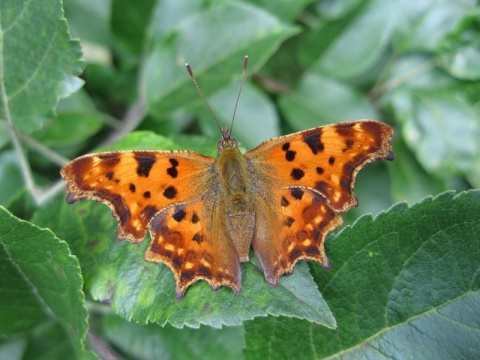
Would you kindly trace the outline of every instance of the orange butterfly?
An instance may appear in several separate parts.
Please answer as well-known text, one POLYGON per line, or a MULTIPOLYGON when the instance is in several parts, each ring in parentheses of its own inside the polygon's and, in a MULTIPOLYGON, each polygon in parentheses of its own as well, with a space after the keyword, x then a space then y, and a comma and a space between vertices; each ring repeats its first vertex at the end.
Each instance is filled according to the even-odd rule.
POLYGON ((353 189, 356 173, 367 163, 378 159, 393 160, 391 141, 393 130, 390 126, 373 120, 360 120, 319 127, 268 140, 244 154, 239 151, 237 141, 232 138, 228 129, 221 129, 222 137, 218 144, 218 155, 216 159, 190 151, 116 151, 85 155, 73 160, 60 171, 67 184, 67 202, 72 203, 78 200, 91 199, 108 204, 119 223, 117 239, 139 243, 144 239, 148 228, 152 239, 144 260, 166 264, 174 273, 176 280, 176 298, 180 300, 189 286, 201 279, 208 281, 213 290, 225 285, 239 294, 242 288, 240 263, 248 261, 251 244, 261 262, 267 282, 272 286, 276 286, 282 274, 292 274, 295 264, 302 259, 313 260, 326 267, 330 266, 324 250, 325 235, 342 223, 341 214, 357 204, 353 189))

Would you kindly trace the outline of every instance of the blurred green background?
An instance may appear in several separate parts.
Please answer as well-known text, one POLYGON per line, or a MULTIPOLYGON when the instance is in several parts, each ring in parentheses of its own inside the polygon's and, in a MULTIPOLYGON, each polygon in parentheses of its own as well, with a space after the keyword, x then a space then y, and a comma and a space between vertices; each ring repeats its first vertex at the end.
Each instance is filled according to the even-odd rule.
MULTIPOLYGON (((240 83, 243 57, 249 55, 247 78, 238 106, 233 133, 244 150, 250 150, 268 138, 340 121, 369 118, 386 122, 396 128, 393 142, 395 162, 371 164, 359 173, 355 189, 360 205, 345 215, 346 224, 351 224, 363 213, 377 213, 403 201, 413 204, 428 196, 451 190, 461 191, 480 187, 480 8, 477 1, 411 0, 245 0, 241 1, 173 0, 64 0, 65 21, 57 21, 63 17, 61 1, 0 1, 5 40, 1 45, 2 116, 0 122, 0 204, 19 217, 27 219, 52 216, 52 201, 64 201, 58 168, 67 161, 82 154, 108 148, 190 149, 215 157, 219 131, 196 90, 184 66, 188 61, 213 111, 222 125, 229 127, 240 83), (21 161, 9 134, 9 123, 14 124, 24 152, 38 196, 31 196, 32 185, 25 184, 21 161), (67 23, 73 38, 78 38, 81 44, 68 42, 67 23), (28 72, 37 67, 43 71, 28 72)), ((184 349, 174 340, 191 338, 190 330, 169 329, 162 345, 150 348, 128 343, 129 335, 139 330, 154 341, 160 328, 130 324, 112 315, 101 321, 103 339, 126 358, 217 358, 219 353, 232 358, 243 355, 243 327, 229 328, 224 331, 209 329, 184 349), (222 350, 201 342, 202 335, 209 343, 215 338, 222 350)), ((14 341, 0 344, 0 359, 5 346, 24 346, 14 341)), ((101 317, 96 307, 90 320, 94 323, 101 317)))

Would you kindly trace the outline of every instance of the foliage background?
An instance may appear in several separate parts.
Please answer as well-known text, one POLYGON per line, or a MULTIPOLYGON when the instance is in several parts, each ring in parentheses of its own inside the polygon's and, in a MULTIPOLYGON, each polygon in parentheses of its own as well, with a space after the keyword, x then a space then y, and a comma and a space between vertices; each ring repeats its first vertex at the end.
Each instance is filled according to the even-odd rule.
POLYGON ((113 356, 124 358, 362 358, 479 358, 480 297, 479 292, 480 226, 480 167, 480 10, 477 1, 409 0, 296 0, 292 1, 254 0, 235 1, 121 0, 0 0, 0 253, 0 358, 89 358, 113 356), (269 137, 330 123, 360 118, 380 119, 395 127, 394 149, 396 160, 388 164, 374 164, 360 172, 355 190, 361 205, 344 216, 348 226, 330 237, 326 247, 333 268, 327 273, 314 264, 298 264, 293 276, 283 278, 278 289, 268 289, 255 261, 243 265, 243 293, 234 297, 227 288, 212 293, 204 282, 193 286, 180 304, 173 299, 173 276, 163 265, 145 264, 142 259, 147 240, 140 247, 114 241, 116 224, 107 207, 87 201, 67 207, 57 169, 79 154, 105 149, 190 149, 214 156, 219 133, 183 67, 188 60, 212 108, 222 124, 230 124, 244 54, 249 54, 248 78, 239 105, 233 134, 247 150, 269 137))

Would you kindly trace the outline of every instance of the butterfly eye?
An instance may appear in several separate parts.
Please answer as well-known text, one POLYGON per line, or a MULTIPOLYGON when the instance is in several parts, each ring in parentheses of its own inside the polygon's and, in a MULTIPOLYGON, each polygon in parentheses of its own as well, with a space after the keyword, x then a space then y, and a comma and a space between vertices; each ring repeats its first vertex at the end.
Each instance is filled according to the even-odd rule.
POLYGON ((220 139, 217 143, 217 148, 220 153, 224 148, 224 143, 223 138, 221 141, 220 139))

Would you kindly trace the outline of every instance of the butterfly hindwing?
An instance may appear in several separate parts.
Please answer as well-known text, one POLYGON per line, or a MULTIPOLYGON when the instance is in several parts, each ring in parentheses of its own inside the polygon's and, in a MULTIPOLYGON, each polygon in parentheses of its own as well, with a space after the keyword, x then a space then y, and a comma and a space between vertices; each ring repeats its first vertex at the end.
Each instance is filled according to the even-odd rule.
POLYGON ((262 264, 266 279, 270 285, 276 286, 281 275, 292 272, 296 263, 302 259, 313 260, 328 268, 328 259, 324 250, 324 242, 326 234, 342 223, 341 217, 331 209, 326 200, 320 194, 305 188, 291 188, 279 189, 274 191, 273 203, 259 201, 256 211, 257 217, 257 225, 253 243, 253 247, 262 264))
POLYGON ((237 293, 241 291, 241 274, 239 258, 225 226, 221 224, 223 218, 221 212, 222 208, 213 197, 205 201, 170 207, 155 217, 149 226, 152 240, 150 245, 145 255, 145 260, 164 263, 173 271, 176 279, 176 298, 181 299, 189 286, 201 279, 208 281, 214 291, 221 286, 227 286, 231 288, 237 293))

